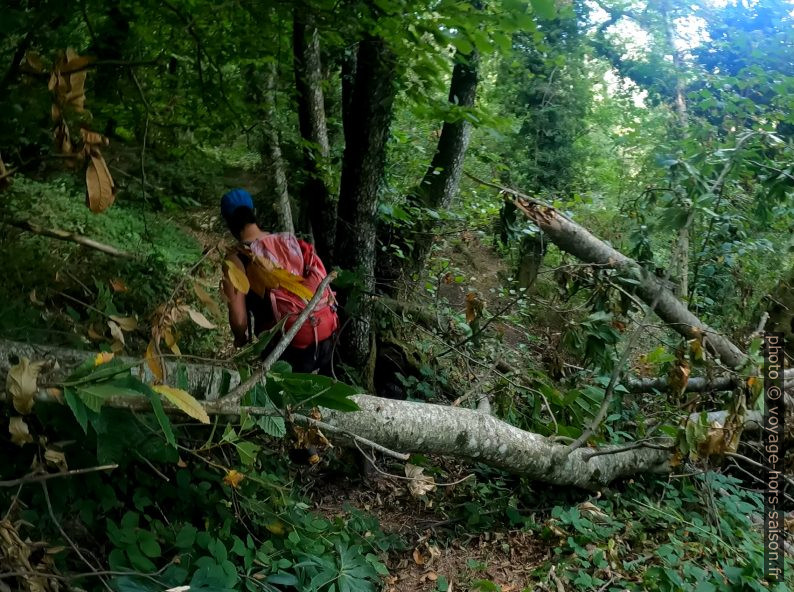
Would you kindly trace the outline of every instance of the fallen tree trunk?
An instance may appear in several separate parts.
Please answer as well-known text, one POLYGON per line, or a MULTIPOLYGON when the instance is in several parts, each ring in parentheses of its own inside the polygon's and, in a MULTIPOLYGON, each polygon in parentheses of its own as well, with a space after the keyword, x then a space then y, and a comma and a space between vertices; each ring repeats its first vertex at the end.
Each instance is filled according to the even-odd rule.
MULTIPOLYGON (((575 451, 562 463, 555 462, 556 454, 565 447, 541 435, 524 431, 482 412, 456 407, 385 399, 363 394, 352 397, 360 407, 359 411, 346 413, 323 409, 324 421, 334 430, 329 436, 352 446, 353 434, 393 450, 450 456, 484 463, 552 484, 575 486, 590 489, 598 488, 616 479, 641 472, 666 470, 670 453, 665 447, 671 444, 670 439, 662 438, 653 446, 617 451, 613 454, 600 454, 588 460, 591 450, 584 448, 575 451)), ((58 362, 38 379, 40 383, 55 384, 68 375, 71 369, 93 353, 0 340, 0 376, 5 384, 5 376, 18 358, 26 357, 34 360, 49 359, 58 362)), ((221 383, 229 381, 234 385, 240 378, 231 370, 195 364, 185 364, 188 384, 195 388, 193 395, 203 394, 207 400, 202 403, 209 415, 239 415, 243 409, 254 415, 273 411, 229 405, 217 400, 221 383), (227 381, 219 379, 225 372, 227 381)), ((150 405, 145 397, 124 396, 108 399, 105 404, 132 409, 147 409, 150 405)), ((49 391, 40 388, 36 399, 41 402, 59 401, 49 391)), ((151 378, 142 361, 132 372, 144 379, 151 378)))
MULTIPOLYGON (((449 456, 490 465, 552 484, 594 489, 603 486, 616 479, 643 472, 660 472, 668 470, 672 441, 668 438, 660 438, 647 445, 633 448, 610 446, 600 448, 596 456, 590 448, 578 448, 561 461, 559 454, 566 447, 544 436, 525 431, 477 410, 423 403, 392 400, 363 394, 352 397, 361 410, 347 413, 323 409, 323 427, 329 437, 348 445, 369 441, 386 449, 449 456)), ((253 415, 273 413, 272 409, 244 407, 217 398, 239 382, 239 376, 235 371, 215 366, 179 363, 185 370, 189 391, 205 400, 201 402, 208 414, 236 416, 245 411, 253 415)), ((32 360, 49 359, 57 363, 39 377, 39 384, 56 384, 64 379, 74 367, 93 353, 0 340, 0 378, 5 384, 5 377, 18 358, 26 357, 32 360)), ((106 405, 142 410, 151 409, 146 397, 121 396, 108 399, 106 405)), ((142 360, 140 365, 133 368, 132 373, 150 383, 152 377, 142 360)), ((60 402, 51 392, 40 388, 36 399, 41 402, 60 402)), ((759 417, 748 416, 747 429, 758 429, 759 417)), ((301 416, 298 422, 311 424, 313 420, 301 416)), ((164 406, 172 413, 179 412, 164 401, 164 406)), ((124 360, 134 362, 133 357, 124 360)))
POLYGON ((468 175, 477 182, 495 188, 510 196, 515 205, 560 249, 587 263, 618 271, 624 282, 647 304, 674 330, 688 339, 703 337, 706 347, 724 364, 734 370, 746 364, 747 357, 737 346, 724 336, 701 321, 665 286, 662 280, 646 270, 636 261, 624 255, 551 206, 512 189, 468 175))

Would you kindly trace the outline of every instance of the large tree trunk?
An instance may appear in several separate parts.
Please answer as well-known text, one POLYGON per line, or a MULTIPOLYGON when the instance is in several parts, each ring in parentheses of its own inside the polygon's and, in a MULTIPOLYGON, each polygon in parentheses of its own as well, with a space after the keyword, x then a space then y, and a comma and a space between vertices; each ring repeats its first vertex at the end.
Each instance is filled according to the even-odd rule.
POLYGON ((356 65, 356 74, 350 102, 350 118, 345 123, 345 145, 337 221, 338 237, 334 260, 340 267, 356 271, 364 297, 359 300, 359 305, 355 311, 348 310, 350 316, 343 342, 349 362, 360 367, 368 359, 372 306, 366 294, 374 292, 375 285, 376 230, 378 197, 384 173, 386 150, 393 101, 396 94, 395 73, 395 57, 382 38, 369 37, 359 43, 356 65))
POLYGON ((293 11, 293 43, 294 67, 300 132, 304 142, 304 169, 308 177, 301 190, 301 206, 308 209, 316 250, 327 266, 331 266, 336 232, 336 206, 325 170, 330 151, 322 86, 323 81, 319 37, 311 16, 305 14, 305 8, 295 7, 293 11))
POLYGON ((269 62, 266 66, 264 101, 265 119, 263 130, 263 143, 262 152, 265 169, 271 181, 271 188, 274 199, 273 205, 277 218, 280 231, 293 233, 294 229, 285 168, 280 146, 280 142, 276 122, 276 97, 275 93, 277 81, 276 62, 269 62))

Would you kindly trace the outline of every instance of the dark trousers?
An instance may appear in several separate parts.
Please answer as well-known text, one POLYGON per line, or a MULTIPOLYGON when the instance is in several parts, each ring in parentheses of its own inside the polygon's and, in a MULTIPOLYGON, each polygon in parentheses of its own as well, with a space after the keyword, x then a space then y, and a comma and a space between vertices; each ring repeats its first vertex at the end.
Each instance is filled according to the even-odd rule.
POLYGON ((291 365, 293 372, 300 373, 310 373, 316 371, 320 374, 331 376, 331 365, 334 346, 334 335, 316 344, 312 344, 306 348, 302 348, 288 347, 280 359, 287 362, 291 365))

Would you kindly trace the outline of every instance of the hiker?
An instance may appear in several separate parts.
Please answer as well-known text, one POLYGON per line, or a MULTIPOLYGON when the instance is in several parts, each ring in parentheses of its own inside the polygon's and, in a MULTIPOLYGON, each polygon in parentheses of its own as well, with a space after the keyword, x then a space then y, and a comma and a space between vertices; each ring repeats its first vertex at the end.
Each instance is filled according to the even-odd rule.
MULTIPOLYGON (((327 274, 324 265, 315 252, 313 246, 289 233, 268 233, 258 227, 251 195, 243 189, 235 189, 224 194, 221 200, 221 213, 229 229, 242 246, 248 247, 253 255, 266 257, 277 267, 302 277, 302 283, 313 293, 327 274)), ((288 317, 282 330, 287 331, 307 304, 306 300, 282 287, 266 290, 263 297, 250 290, 245 295, 234 287, 224 267, 223 288, 229 308, 229 323, 234 336, 234 346, 243 347, 255 336, 273 327, 284 317, 288 317)), ((335 333, 338 327, 338 319, 333 291, 326 287, 326 295, 319 302, 280 359, 289 363, 294 372, 315 372, 330 375, 335 333)), ((252 262, 250 257, 238 251, 226 257, 244 271, 252 262)), ((279 341, 276 335, 269 345, 273 346, 279 341)))

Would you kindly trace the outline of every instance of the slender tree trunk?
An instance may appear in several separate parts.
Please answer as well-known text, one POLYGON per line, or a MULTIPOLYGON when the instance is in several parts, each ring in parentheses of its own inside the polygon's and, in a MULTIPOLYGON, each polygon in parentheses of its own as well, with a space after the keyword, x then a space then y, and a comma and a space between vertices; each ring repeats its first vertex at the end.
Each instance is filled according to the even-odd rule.
MULTIPOLYGON (((432 208, 448 208, 456 195, 463 169, 463 165, 471 134, 471 124, 465 117, 444 122, 434 156, 416 193, 422 205, 432 208)), ((475 102, 478 80, 479 57, 476 51, 466 55, 456 54, 456 62, 452 75, 449 94, 449 102, 460 107, 472 107, 475 102)))
POLYGON ((270 175, 272 193, 274 198, 273 206, 276 214, 280 231, 293 233, 294 229, 285 168, 280 146, 280 142, 276 122, 276 89, 277 75, 275 62, 270 62, 265 65, 266 70, 265 81, 265 89, 263 100, 265 115, 262 152, 265 169, 270 175))
MULTIPOLYGON (((467 119, 460 117, 444 123, 432 161, 419 185, 408 198, 411 203, 436 210, 448 208, 457 195, 465 157, 471 134, 471 124, 467 119)), ((436 225, 432 220, 416 221, 412 228, 413 232, 409 235, 392 228, 383 228, 390 236, 383 235, 383 242, 393 247, 379 255, 379 276, 389 292, 396 293, 399 279, 414 273, 422 268, 431 248, 436 225), (411 256, 404 259, 393 254, 397 250, 411 256)), ((467 55, 457 53, 449 90, 449 102, 464 108, 472 107, 475 102, 478 80, 479 55, 474 51, 467 55)))
MULTIPOLYGON (((669 3, 665 0, 660 5, 660 10, 663 21, 666 43, 671 53, 675 72, 675 89, 674 108, 679 121, 680 136, 686 137, 689 125, 684 82, 682 77, 683 63, 681 56, 674 43, 673 26, 669 3)), ((686 298, 689 293, 688 281, 690 252, 690 225, 679 230, 673 246, 673 277, 676 282, 675 295, 680 298, 686 298)))
POLYGON ((322 86, 323 80, 319 36, 310 16, 305 15, 302 7, 295 7, 293 11, 293 44, 294 66, 300 132, 304 142, 304 169, 308 177, 301 190, 301 206, 308 209, 316 250, 327 266, 332 262, 336 230, 336 206, 325 170, 330 151, 322 86))
POLYGON ((395 57, 382 38, 368 37, 359 43, 356 65, 356 74, 348 113, 353 115, 345 122, 345 144, 337 222, 338 236, 335 260, 338 266, 356 271, 360 280, 360 289, 366 297, 359 299, 358 309, 350 312, 349 325, 343 340, 349 361, 360 367, 366 362, 370 346, 370 326, 372 306, 367 295, 375 289, 376 230, 378 195, 384 173, 386 150, 393 101, 396 94, 395 75, 395 57))

